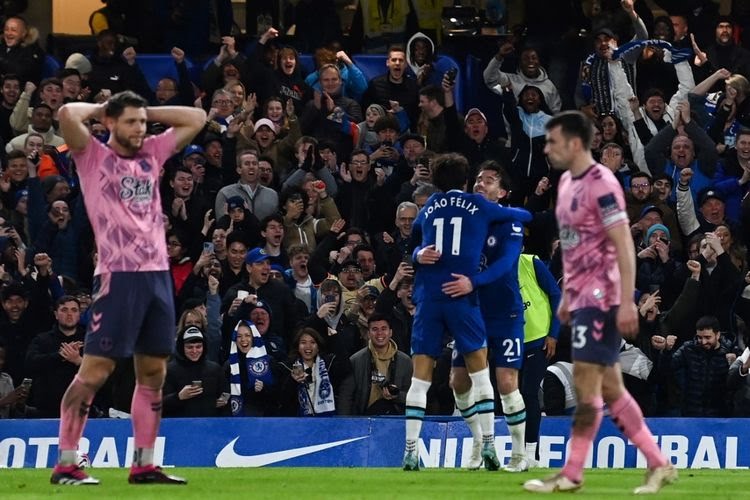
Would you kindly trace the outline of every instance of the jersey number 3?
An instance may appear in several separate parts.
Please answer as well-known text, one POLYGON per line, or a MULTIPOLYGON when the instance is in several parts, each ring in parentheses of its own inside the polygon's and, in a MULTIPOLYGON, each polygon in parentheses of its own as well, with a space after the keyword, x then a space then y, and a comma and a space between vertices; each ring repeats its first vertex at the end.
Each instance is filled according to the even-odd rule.
POLYGON ((577 325, 574 329, 574 333, 573 337, 572 347, 576 349, 582 349, 586 344, 587 339, 586 337, 586 333, 588 329, 586 325, 577 325))
MULTIPOLYGON (((452 217, 449 222, 453 229, 452 231, 451 248, 451 255, 460 255, 461 239, 462 221, 462 217, 452 217)), ((438 218, 433 220, 433 224, 436 229, 435 243, 437 252, 443 253, 444 244, 444 226, 445 218, 438 218)))

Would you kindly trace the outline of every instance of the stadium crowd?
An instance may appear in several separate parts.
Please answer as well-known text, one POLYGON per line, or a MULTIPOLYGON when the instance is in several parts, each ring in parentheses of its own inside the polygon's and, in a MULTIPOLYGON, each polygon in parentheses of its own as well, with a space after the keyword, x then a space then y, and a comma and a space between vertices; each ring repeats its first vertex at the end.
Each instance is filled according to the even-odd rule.
MULTIPOLYGON (((456 110, 455 73, 436 71, 440 57, 434 40, 421 32, 388 49, 382 75, 370 80, 335 42, 314 50, 315 71, 305 75, 297 49, 279 42, 279 32, 271 26, 246 48, 227 35, 196 83, 191 81, 182 48, 170 49, 178 78, 164 77, 151 89, 137 62, 136 51, 112 30, 101 30, 88 54, 73 53, 56 76, 41 79, 44 54, 23 17, 7 17, 0 46, 0 138, 4 143, 0 184, 0 418, 59 418, 61 398, 80 364, 85 327, 99 320, 87 312, 97 254, 88 220, 109 215, 88 212, 55 115, 64 102, 104 102, 117 91, 134 90, 155 106, 175 104, 204 107, 209 118, 198 138, 164 166, 160 189, 176 309, 175 350, 164 389, 164 417, 355 415, 401 415, 411 379, 410 336, 414 312, 411 225, 433 191, 430 166, 435 155, 457 151, 470 161, 469 190, 486 161, 503 165, 504 203, 527 208, 535 218, 525 229, 525 253, 536 255, 557 280, 562 275, 554 208, 558 178, 544 157, 545 122, 560 109, 579 108, 596 120, 595 158, 614 172, 624 187, 637 258, 637 303, 642 321, 638 336, 623 343, 621 361, 627 385, 647 416, 750 416, 750 353, 746 326, 750 320, 750 277, 747 252, 750 236, 750 50, 746 8, 721 17, 713 1, 657 2, 672 15, 655 17, 643 1, 601 2, 584 14, 580 2, 569 1, 582 16, 568 26, 585 29, 563 40, 562 47, 586 45, 586 49, 564 54, 539 32, 560 33, 552 7, 527 21, 527 31, 504 40, 484 67, 484 84, 500 98, 497 108, 456 110), (573 55, 581 55, 576 76, 564 72, 573 55), (495 117, 501 126, 489 131, 495 117)), ((549 365, 538 397, 547 415, 570 414, 575 405, 570 368, 570 330, 550 330, 546 350, 549 365)), ((92 405, 92 417, 116 416, 128 411, 135 381, 131 362, 125 359, 92 405)), ((454 414, 455 406, 448 378, 452 340, 446 337, 428 397, 429 414, 454 414)), ((147 196, 135 178, 119 187, 121 196, 147 196)), ((107 142, 108 129, 93 120, 90 133, 107 142)), ((163 132, 163 124, 149 123, 149 134, 163 132)))

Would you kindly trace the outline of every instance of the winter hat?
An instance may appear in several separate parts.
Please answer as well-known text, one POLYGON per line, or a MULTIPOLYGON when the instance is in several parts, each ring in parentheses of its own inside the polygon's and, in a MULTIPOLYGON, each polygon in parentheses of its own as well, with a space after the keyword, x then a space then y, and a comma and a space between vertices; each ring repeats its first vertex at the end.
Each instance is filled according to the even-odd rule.
POLYGON ((665 225, 657 223, 650 226, 646 233, 645 239, 644 240, 644 244, 647 245, 650 239, 650 237, 656 230, 660 230, 664 232, 667 238, 671 240, 671 235, 669 229, 665 225))

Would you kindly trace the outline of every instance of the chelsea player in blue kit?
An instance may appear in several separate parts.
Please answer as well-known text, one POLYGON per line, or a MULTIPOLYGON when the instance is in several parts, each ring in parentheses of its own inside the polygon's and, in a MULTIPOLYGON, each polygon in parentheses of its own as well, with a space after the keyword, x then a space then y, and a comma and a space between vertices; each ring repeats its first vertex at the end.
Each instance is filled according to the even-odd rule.
MULTIPOLYGON (((496 223, 491 226, 482 251, 481 272, 473 277, 458 274, 455 280, 443 285, 443 291, 452 297, 461 297, 478 289, 481 313, 486 325, 488 343, 496 369, 496 377, 504 414, 512 441, 511 461, 503 468, 509 472, 520 472, 528 470, 529 465, 525 455, 525 432, 526 412, 523 398, 519 390, 518 375, 523 362, 524 326, 524 308, 519 286, 518 271, 518 262, 523 245, 523 225, 515 221, 496 223)), ((482 466, 481 446, 482 438, 476 411, 476 398, 462 357, 454 350, 451 378, 456 404, 472 432, 474 443, 469 468, 476 469, 482 466)), ((495 203, 509 194, 508 174, 497 162, 490 160, 481 164, 474 186, 474 192, 495 203)))
POLYGON ((499 464, 494 445, 494 396, 487 365, 487 345, 485 327, 480 313, 478 294, 474 291, 456 298, 444 293, 442 286, 461 275, 471 277, 479 272, 481 252, 491 224, 514 221, 519 224, 530 220, 530 214, 523 210, 502 207, 486 200, 481 195, 465 193, 468 163, 462 155, 445 153, 434 160, 433 183, 441 192, 432 195, 418 215, 412 230, 412 238, 415 245, 414 260, 418 264, 413 298, 416 308, 412 334, 413 372, 412 383, 406 398, 406 444, 403 465, 404 470, 419 470, 419 462, 417 444, 425 411, 427 392, 431 384, 434 361, 442 351, 441 339, 446 329, 453 335, 456 350, 464 357, 475 399, 475 409, 481 429, 482 439, 481 455, 487 468, 497 470, 499 464))

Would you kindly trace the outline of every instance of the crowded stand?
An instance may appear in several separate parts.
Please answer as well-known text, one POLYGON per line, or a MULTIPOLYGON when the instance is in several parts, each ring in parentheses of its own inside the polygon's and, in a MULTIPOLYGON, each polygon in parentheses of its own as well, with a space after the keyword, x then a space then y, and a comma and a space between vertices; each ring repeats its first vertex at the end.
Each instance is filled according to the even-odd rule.
MULTIPOLYGON (((524 226, 523 255, 529 258, 522 284, 536 284, 544 309, 527 315, 526 350, 545 362, 520 366, 520 387, 527 413, 527 442, 538 441, 539 415, 571 414, 576 404, 570 367, 571 330, 555 318, 562 269, 558 231, 554 215, 560 172, 552 169, 545 155, 545 123, 562 110, 579 109, 596 122, 592 156, 612 171, 623 186, 635 254, 639 334, 623 342, 620 357, 625 383, 646 416, 749 417, 750 276, 747 251, 750 239, 750 33, 746 6, 721 16, 714 1, 598 2, 527 2, 525 24, 494 40, 494 54, 475 54, 481 66, 469 75, 469 59, 441 52, 439 26, 419 24, 387 36, 367 37, 362 51, 385 41, 380 54, 347 53, 333 28, 318 36, 304 21, 306 2, 300 2, 298 38, 270 25, 249 40, 226 29, 207 52, 192 38, 167 31, 164 37, 184 44, 156 46, 158 55, 142 53, 119 24, 98 19, 92 45, 70 54, 45 54, 23 15, 6 17, 0 49, 0 283, 0 418, 58 418, 62 397, 81 363, 86 328, 98 320, 89 308, 97 293, 93 286, 98 257, 91 222, 112 216, 94 211, 81 194, 81 180, 57 118, 61 107, 71 102, 103 103, 121 91, 134 91, 153 107, 176 105, 203 108, 208 119, 191 143, 165 163, 158 184, 175 308, 174 347, 163 391, 163 417, 403 415, 412 374, 410 343, 415 306, 412 225, 433 193, 432 166, 443 155, 456 152, 468 160, 467 190, 471 192, 490 163, 502 182, 501 204, 526 208, 534 218, 524 226)), ((89 409, 91 418, 127 417, 135 384, 132 361, 123 358, 89 409)), ((453 415, 458 407, 449 383, 453 339, 445 335, 427 396, 426 414, 453 415)), ((104 123, 93 118, 86 123, 91 136, 104 143, 111 139, 104 123)), ((145 185, 133 178, 119 186, 121 196, 145 196, 145 185)), ((148 122, 148 136, 165 132, 165 123, 148 122)), ((495 388, 496 414, 502 415, 501 393, 495 388)))

